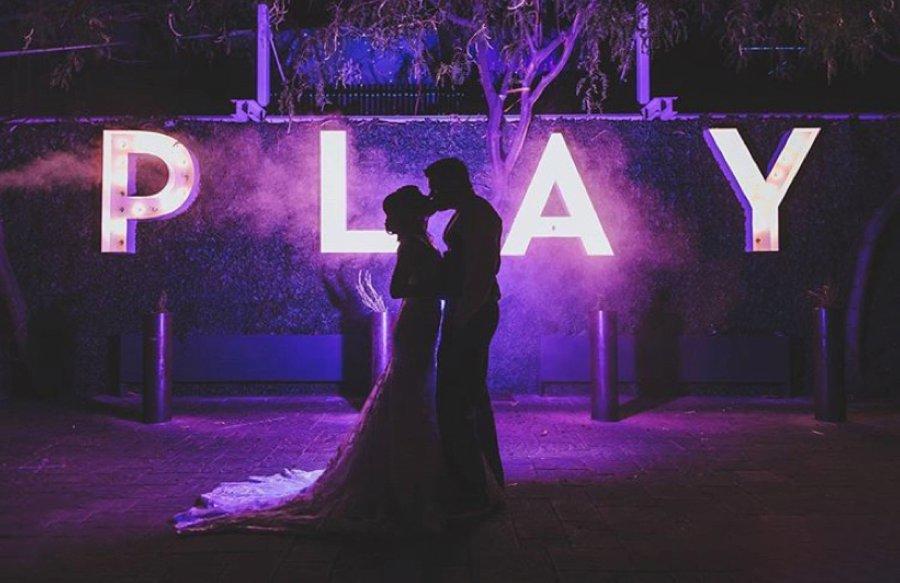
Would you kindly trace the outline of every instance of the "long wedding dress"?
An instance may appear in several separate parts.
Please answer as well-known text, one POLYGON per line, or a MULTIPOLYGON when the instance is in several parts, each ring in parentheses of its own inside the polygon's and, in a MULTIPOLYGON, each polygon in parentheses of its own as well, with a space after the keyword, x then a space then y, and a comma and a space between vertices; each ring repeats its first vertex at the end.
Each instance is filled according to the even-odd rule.
POLYGON ((219 530, 409 534, 441 531, 446 517, 438 502, 437 488, 441 471, 441 457, 433 406, 433 366, 435 346, 441 316, 437 286, 440 255, 428 241, 415 239, 401 242, 391 286, 392 296, 404 298, 394 331, 392 357, 386 371, 378 379, 364 405, 358 423, 325 468, 311 471, 288 469, 272 476, 252 477, 248 481, 224 483, 200 497, 196 506, 172 518, 179 533, 219 530))

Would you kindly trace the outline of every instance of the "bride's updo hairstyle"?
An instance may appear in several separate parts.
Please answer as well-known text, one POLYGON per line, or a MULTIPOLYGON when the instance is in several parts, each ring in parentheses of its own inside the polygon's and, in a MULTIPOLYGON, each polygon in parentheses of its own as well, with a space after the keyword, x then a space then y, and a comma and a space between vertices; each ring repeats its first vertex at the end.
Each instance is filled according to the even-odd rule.
POLYGON ((385 228, 388 232, 400 236, 416 236, 426 233, 426 220, 434 211, 431 201, 423 194, 419 188, 413 185, 406 185, 388 195, 383 202, 383 209, 386 215, 385 228))

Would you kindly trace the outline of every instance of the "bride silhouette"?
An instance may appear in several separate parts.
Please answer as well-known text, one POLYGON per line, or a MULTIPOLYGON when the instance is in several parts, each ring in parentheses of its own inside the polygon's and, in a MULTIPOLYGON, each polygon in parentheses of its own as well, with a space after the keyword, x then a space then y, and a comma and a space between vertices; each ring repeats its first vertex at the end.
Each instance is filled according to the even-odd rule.
MULTIPOLYGON (((355 427, 325 469, 310 471, 287 469, 273 476, 252 477, 246 482, 224 483, 200 497, 196 505, 172 519, 179 533, 219 530, 244 531, 297 531, 390 534, 437 533, 444 528, 448 516, 439 502, 443 468, 433 401, 434 352, 441 318, 439 291, 441 257, 427 234, 427 221, 435 208, 416 186, 405 186, 384 199, 385 229, 398 237, 399 247, 390 287, 391 297, 404 299, 394 331, 391 362, 371 391, 355 427)), ((499 486, 491 483, 489 497, 499 498, 499 486)))

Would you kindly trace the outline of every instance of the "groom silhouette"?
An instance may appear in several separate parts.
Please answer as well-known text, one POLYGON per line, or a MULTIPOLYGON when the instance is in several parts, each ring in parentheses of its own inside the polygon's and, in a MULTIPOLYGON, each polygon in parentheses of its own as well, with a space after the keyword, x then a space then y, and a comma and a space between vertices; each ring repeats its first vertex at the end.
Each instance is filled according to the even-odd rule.
POLYGON ((496 277, 500 264, 500 244, 502 220, 489 202, 475 193, 465 164, 457 158, 444 158, 433 163, 425 169, 434 206, 439 210, 455 210, 444 232, 444 239, 447 249, 443 262, 443 288, 446 305, 437 360, 436 408, 444 455, 449 469, 459 488, 456 502, 463 509, 480 508, 488 503, 485 464, 501 487, 504 479, 497 441, 495 424, 486 382, 490 344, 498 323, 500 292, 496 277))

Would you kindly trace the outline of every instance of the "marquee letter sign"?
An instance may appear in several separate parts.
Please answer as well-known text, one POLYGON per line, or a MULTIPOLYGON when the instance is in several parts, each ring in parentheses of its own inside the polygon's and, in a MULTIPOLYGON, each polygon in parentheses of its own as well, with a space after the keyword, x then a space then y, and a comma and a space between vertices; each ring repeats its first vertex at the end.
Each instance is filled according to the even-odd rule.
POLYGON ((325 130, 320 133, 320 243, 321 251, 325 253, 395 253, 398 245, 395 237, 382 230, 348 230, 347 172, 346 131, 325 130))
POLYGON ((194 200, 199 189, 199 168, 189 150, 174 138, 156 132, 121 130, 112 130, 103 132, 102 206, 101 229, 101 251, 105 253, 135 253, 135 222, 145 220, 154 220, 172 217, 184 212, 194 200), (136 163, 134 156, 139 154, 156 156, 167 166, 168 180, 164 187, 157 193, 145 196, 131 196, 135 190, 136 163))
POLYGON ((531 239, 539 237, 577 238, 581 241, 588 256, 614 255, 609 242, 588 195, 587 190, 561 133, 552 133, 502 249, 502 255, 525 255, 531 239), (542 213, 550 197, 554 183, 558 186, 559 192, 568 212, 567 216, 543 216, 542 213))
MULTIPOLYGON (((200 179, 199 166, 190 151, 176 139, 156 132, 124 130, 108 130, 103 133, 101 249, 105 253, 135 253, 136 221, 171 218, 185 211, 197 196, 200 179), (149 195, 136 195, 136 158, 139 154, 154 156, 164 163, 168 172, 167 182, 160 191, 149 195)), ((507 256, 524 256, 534 238, 579 238, 588 256, 610 256, 614 254, 571 153, 561 133, 551 133, 500 253, 507 256), (543 216, 555 185, 567 210, 563 216, 543 216)), ((779 251, 779 207, 819 133, 820 128, 794 128, 783 137, 764 178, 736 128, 712 128, 704 130, 704 136, 722 171, 729 180, 745 212, 746 251, 779 251)), ((320 250, 324 253, 394 253, 397 248, 396 238, 382 230, 352 230, 348 228, 347 136, 345 130, 322 130, 320 134, 320 250)))
POLYGON ((795 128, 785 136, 775 153, 767 176, 764 178, 736 128, 712 128, 705 131, 707 141, 721 169, 729 180, 745 211, 746 251, 779 251, 779 225, 778 208, 819 132, 820 128, 795 128))

